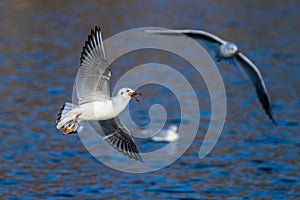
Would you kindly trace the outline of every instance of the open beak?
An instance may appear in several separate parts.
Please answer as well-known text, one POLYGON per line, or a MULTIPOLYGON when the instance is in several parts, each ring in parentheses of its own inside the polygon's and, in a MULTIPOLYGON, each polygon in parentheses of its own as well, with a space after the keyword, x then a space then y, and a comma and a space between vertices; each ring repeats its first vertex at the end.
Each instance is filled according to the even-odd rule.
POLYGON ((140 100, 135 97, 138 95, 143 95, 141 93, 137 92, 134 91, 134 92, 129 93, 129 95, 131 98, 132 99, 137 101, 138 103, 139 101, 140 100))

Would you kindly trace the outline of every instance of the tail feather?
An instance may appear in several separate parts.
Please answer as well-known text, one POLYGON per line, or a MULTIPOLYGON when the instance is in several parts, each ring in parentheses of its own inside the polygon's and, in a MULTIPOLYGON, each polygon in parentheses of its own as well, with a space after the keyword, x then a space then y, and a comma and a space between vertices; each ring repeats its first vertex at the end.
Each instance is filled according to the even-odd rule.
POLYGON ((65 104, 63 104, 61 108, 59 110, 57 115, 56 124, 57 124, 61 121, 62 115, 62 113, 65 107, 65 104))
POLYGON ((56 124, 58 124, 64 116, 66 116, 67 113, 72 110, 73 107, 74 109, 74 105, 72 103, 66 102, 66 104, 65 102, 59 110, 57 115, 56 124))
MULTIPOLYGON (((75 105, 69 102, 64 103, 66 104, 61 105, 63 106, 59 109, 57 116, 56 123, 57 127, 58 125, 66 116, 75 106, 75 105)), ((77 133, 77 130, 78 124, 74 123, 69 126, 67 125, 73 120, 71 119, 60 128, 60 129, 64 134, 68 134, 77 133), (73 128, 76 127, 73 131, 68 131, 73 128)))

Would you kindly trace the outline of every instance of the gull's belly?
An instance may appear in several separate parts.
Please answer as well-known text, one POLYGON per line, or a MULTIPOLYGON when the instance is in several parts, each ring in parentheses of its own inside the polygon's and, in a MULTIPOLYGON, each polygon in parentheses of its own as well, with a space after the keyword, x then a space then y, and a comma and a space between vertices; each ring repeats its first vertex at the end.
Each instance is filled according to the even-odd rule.
POLYGON ((79 120, 83 121, 88 120, 105 120, 113 118, 113 115, 112 102, 109 100, 101 102, 99 101, 91 102, 80 105, 79 110, 79 111, 81 114, 81 116, 79 118, 79 120))

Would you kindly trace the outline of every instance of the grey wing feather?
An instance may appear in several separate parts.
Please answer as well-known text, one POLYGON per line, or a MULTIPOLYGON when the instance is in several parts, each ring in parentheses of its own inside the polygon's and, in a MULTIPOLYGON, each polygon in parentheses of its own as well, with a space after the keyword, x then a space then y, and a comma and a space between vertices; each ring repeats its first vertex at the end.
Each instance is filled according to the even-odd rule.
POLYGON ((120 152, 129 157, 139 161, 143 161, 143 160, 140 155, 137 147, 129 131, 122 123, 117 116, 115 118, 107 120, 95 121, 88 121, 88 122, 96 132, 102 136, 108 143, 120 152))
POLYGON ((219 46, 226 43, 227 42, 223 40, 217 36, 208 32, 201 30, 191 30, 185 29, 167 30, 163 30, 165 29, 159 30, 154 30, 152 29, 145 32, 150 33, 165 35, 174 35, 183 34, 188 36, 192 38, 200 40, 206 47, 206 48, 210 50, 210 53, 214 55, 214 56, 218 55, 219 50, 219 46))
POLYGON ((233 58, 235 62, 241 69, 246 75, 254 86, 256 90, 257 95, 264 109, 271 120, 275 125, 277 124, 273 115, 273 114, 269 97, 264 81, 260 72, 253 62, 252 62, 244 55, 240 52, 233 58))
POLYGON ((224 44, 227 42, 223 40, 217 36, 208 32, 201 30, 190 30, 186 29, 168 30, 155 30, 151 29, 146 31, 148 33, 152 33, 166 35, 173 35, 184 34, 193 38, 198 39, 209 42, 219 44, 219 45, 224 44))
POLYGON ((81 54, 80 63, 80 67, 77 74, 76 79, 76 93, 80 104, 92 101, 104 101, 110 99, 110 80, 111 74, 106 57, 102 37, 101 31, 99 27, 95 27, 95 30, 92 29, 87 41, 86 41, 81 54))

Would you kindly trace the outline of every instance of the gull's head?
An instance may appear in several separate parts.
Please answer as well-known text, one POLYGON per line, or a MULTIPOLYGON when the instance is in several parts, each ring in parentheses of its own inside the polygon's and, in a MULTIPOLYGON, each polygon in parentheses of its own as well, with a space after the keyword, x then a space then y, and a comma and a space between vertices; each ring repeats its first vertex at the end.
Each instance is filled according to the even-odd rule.
POLYGON ((136 96, 138 95, 142 95, 142 94, 133 90, 129 88, 123 88, 119 90, 117 95, 129 101, 132 99, 138 101, 139 103, 139 98, 138 100, 136 96))
POLYGON ((228 43, 221 45, 220 50, 222 56, 226 58, 230 58, 236 54, 237 52, 238 54, 238 48, 236 44, 230 42, 226 42, 228 43))

